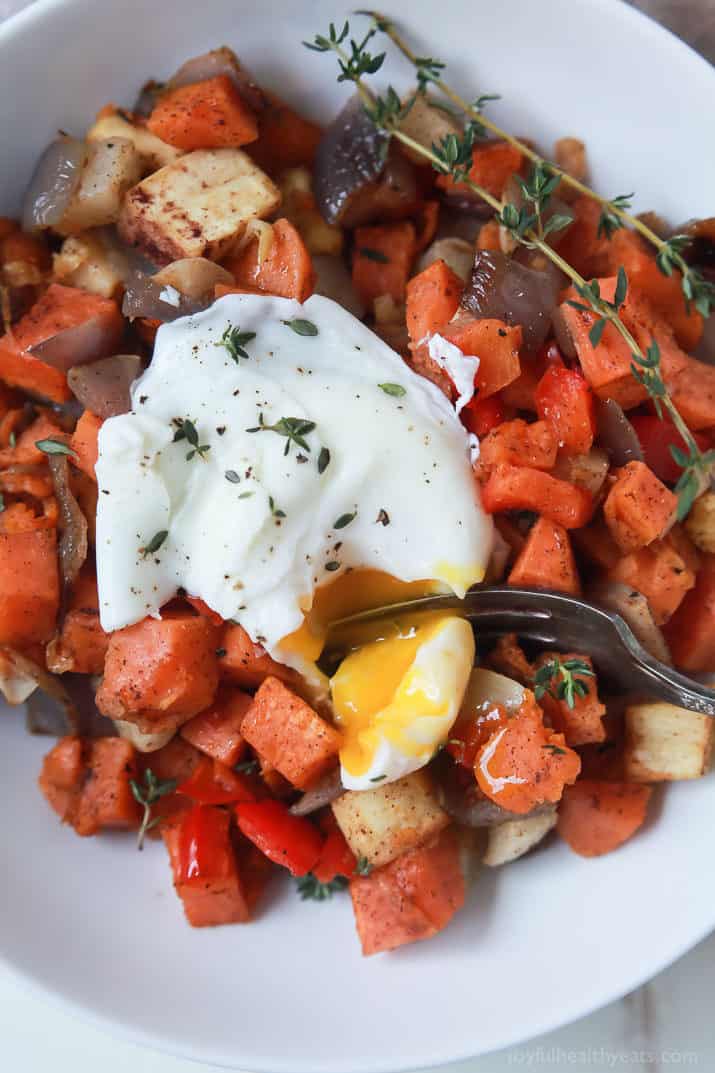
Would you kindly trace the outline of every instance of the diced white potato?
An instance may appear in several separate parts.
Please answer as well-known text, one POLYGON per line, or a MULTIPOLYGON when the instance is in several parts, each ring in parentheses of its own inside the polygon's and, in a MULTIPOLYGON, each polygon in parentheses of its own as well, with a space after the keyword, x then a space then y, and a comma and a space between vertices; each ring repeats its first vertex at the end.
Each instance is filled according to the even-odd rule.
POLYGON ((355 855, 366 858, 372 866, 378 867, 386 864, 401 854, 422 844, 437 834, 450 823, 450 817, 439 805, 431 779, 425 770, 420 770, 394 782, 365 791, 347 791, 331 805, 338 824, 355 855))
POLYGON ((132 142, 139 156, 142 174, 146 174, 168 165, 183 155, 183 151, 168 144, 157 137, 144 127, 136 126, 121 114, 115 113, 100 117, 89 130, 86 137, 88 142, 111 140, 117 138, 127 139, 132 142))
POLYGON ((162 265, 182 258, 202 256, 216 261, 231 248, 242 235, 249 220, 267 216, 280 205, 280 192, 267 175, 253 163, 247 154, 237 149, 196 150, 149 176, 127 193, 119 220, 119 233, 125 241, 140 248, 152 260, 162 265))
POLYGON ((141 177, 140 158, 132 142, 125 138, 115 138, 107 141, 94 141, 88 144, 87 158, 81 174, 79 185, 56 229, 60 233, 66 235, 76 234, 89 229, 114 224, 118 219, 124 195, 141 177))
POLYGON ((152 277, 154 283, 164 286, 172 287, 181 294, 193 299, 200 299, 209 294, 213 294, 214 288, 217 284, 232 286, 235 282, 233 275, 221 266, 204 258, 187 258, 173 262, 162 269, 152 277))
POLYGON ((711 554, 715 553, 715 491, 707 491, 695 501, 692 509, 685 522, 685 529, 695 545, 701 550, 711 554))
POLYGON ((663 702, 634 704, 626 709, 625 722, 624 772, 626 780, 638 782, 672 781, 698 778, 706 773, 710 766, 715 738, 715 722, 712 718, 663 702))
POLYGON ((299 232, 311 254, 340 255, 343 243, 343 235, 341 227, 328 224, 321 215, 314 200, 311 175, 307 169, 301 167, 286 170, 281 177, 280 186, 282 198, 282 214, 291 221, 299 232))
POLYGON ((138 752, 151 753, 160 749, 174 737, 175 733, 174 729, 156 733, 142 733, 134 723, 121 720, 113 720, 116 729, 120 737, 130 742, 138 752))
POLYGON ((535 815, 518 818, 489 828, 487 848, 483 858, 483 863, 488 866, 495 867, 514 861, 529 851, 545 838, 549 831, 553 829, 557 821, 557 811, 555 805, 535 815))
POLYGON ((129 260, 119 248, 117 243, 110 243, 102 231, 97 230, 66 238, 60 250, 53 258, 53 279, 63 283, 108 298, 113 298, 123 286, 123 282, 129 270, 129 260))
MULTIPOLYGON (((428 96, 419 94, 416 98, 406 116, 400 123, 400 130, 424 147, 430 149, 433 144, 438 144, 450 134, 462 135, 462 130, 458 119, 444 107, 440 107, 430 100, 428 96)), ((424 165, 424 159, 422 155, 409 147, 401 146, 402 151, 416 164, 424 165)), ((410 99, 408 95, 403 103, 410 99)))
POLYGON ((450 269, 466 283, 470 279, 475 258, 475 245, 460 237, 448 237, 435 240, 422 254, 415 269, 415 274, 423 271, 436 261, 442 259, 450 269))

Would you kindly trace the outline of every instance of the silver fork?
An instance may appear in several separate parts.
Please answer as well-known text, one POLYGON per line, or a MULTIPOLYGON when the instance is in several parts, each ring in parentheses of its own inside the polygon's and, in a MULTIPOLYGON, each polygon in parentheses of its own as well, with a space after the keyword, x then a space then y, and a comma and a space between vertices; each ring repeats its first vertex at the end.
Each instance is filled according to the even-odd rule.
POLYGON ((582 652, 591 657, 597 669, 605 673, 626 692, 647 695, 708 716, 715 716, 715 691, 679 673, 650 655, 639 642, 621 615, 574 597, 550 591, 507 587, 475 587, 468 592, 463 600, 453 595, 434 595, 385 606, 337 620, 331 625, 327 648, 333 647, 342 628, 406 613, 429 611, 454 611, 471 621, 478 636, 493 637, 512 632, 549 647, 582 652))

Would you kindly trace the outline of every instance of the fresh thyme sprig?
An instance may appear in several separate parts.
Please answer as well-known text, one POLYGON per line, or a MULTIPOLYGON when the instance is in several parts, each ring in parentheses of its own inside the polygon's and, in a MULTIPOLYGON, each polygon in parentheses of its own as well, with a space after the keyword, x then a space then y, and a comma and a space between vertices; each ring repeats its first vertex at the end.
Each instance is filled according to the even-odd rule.
MULTIPOLYGON (((389 88, 385 97, 378 97, 367 88, 359 75, 351 76, 368 114, 376 125, 429 161, 435 170, 465 185, 493 209, 499 222, 517 243, 539 251, 558 267, 571 282, 582 301, 575 307, 588 314, 597 314, 589 333, 592 345, 597 346, 608 323, 612 324, 626 342, 631 352, 634 374, 650 396, 669 414, 687 448, 688 465, 676 486, 678 494, 678 519, 683 520, 698 493, 706 487, 712 464, 702 452, 676 407, 661 376, 659 350, 655 339, 645 354, 621 318, 620 308, 627 295, 626 271, 619 269, 613 302, 602 297, 597 280, 589 282, 547 243, 545 227, 538 233, 540 212, 555 188, 552 179, 565 180, 566 174, 529 150, 527 154, 541 170, 525 185, 532 207, 536 201, 539 212, 502 201, 470 178, 468 174, 475 135, 475 124, 468 124, 461 139, 453 132, 429 149, 399 129, 397 107, 400 98, 389 88)), ((317 51, 334 51, 341 62, 341 71, 345 72, 347 56, 341 45, 349 30, 336 37, 331 26, 330 38, 316 38, 321 44, 317 51)), ((404 54, 414 63, 414 54, 395 36, 392 24, 381 16, 371 13, 375 21, 373 31, 380 29, 389 34, 404 54)), ((691 278, 687 288, 701 311, 704 303, 711 300, 691 278)), ((438 80, 434 83, 470 115, 476 114, 469 105, 438 80)), ((671 264, 683 259, 677 244, 665 254, 671 264)), ((390 393, 396 385, 378 385, 390 393)), ((506 136, 508 141, 522 148, 515 139, 506 136)), ((666 245, 654 235, 660 247, 666 245)), ((701 281, 707 289, 712 286, 701 281)))
POLYGON ((324 901, 331 898, 333 893, 345 889, 349 883, 346 877, 338 875, 326 883, 319 881, 313 873, 309 872, 305 876, 298 877, 296 883, 298 892, 302 900, 309 900, 324 901))
POLYGON ((270 431, 285 437, 286 441, 284 455, 288 455, 292 443, 306 451, 311 452, 310 446, 304 437, 316 428, 315 422, 296 417, 281 417, 279 421, 272 425, 265 424, 262 411, 259 415, 259 425, 245 430, 249 433, 256 433, 270 431))
POLYGON ((228 325, 222 335, 221 340, 215 343, 214 346, 224 347, 234 361, 238 364, 240 358, 248 359, 249 355, 244 346, 256 338, 256 333, 250 331, 242 332, 238 326, 234 326, 228 325))
POLYGON ((576 698, 586 696, 588 692, 588 685, 581 680, 585 677, 594 677, 594 672, 586 662, 577 658, 562 660, 557 658, 547 662, 536 671, 534 682, 535 686, 534 693, 537 700, 541 699, 547 693, 556 699, 565 701, 568 707, 574 709, 576 698))
POLYGON ((212 448, 207 444, 201 444, 199 440, 198 432, 194 423, 188 419, 177 418, 174 422, 176 426, 173 442, 187 441, 191 448, 187 453, 185 457, 188 462, 198 455, 202 461, 206 461, 206 454, 212 448))
POLYGON ((144 809, 142 819, 137 838, 137 849, 142 850, 146 834, 161 821, 161 817, 152 817, 153 806, 164 796, 175 791, 178 781, 174 779, 159 781, 151 769, 145 769, 143 784, 135 779, 130 780, 130 786, 133 797, 144 809))
MULTIPOLYGON (((683 255, 683 249, 688 240, 687 236, 677 235, 665 240, 658 235, 642 220, 628 212, 632 195, 620 195, 611 199, 601 196, 585 184, 554 164, 546 162, 535 150, 501 128, 482 113, 484 96, 472 105, 452 89, 440 76, 446 65, 434 60, 429 59, 437 75, 428 80, 465 114, 470 116, 482 129, 511 144, 536 165, 545 164, 567 185, 600 204, 603 210, 600 223, 601 231, 607 238, 622 226, 631 227, 656 249, 658 267, 667 277, 676 269, 682 276, 681 287, 687 303, 692 303, 702 316, 707 317, 715 310, 715 285, 705 279, 699 271, 688 264, 683 255)), ((424 91, 420 78, 419 58, 412 50, 396 29, 394 23, 376 11, 364 10, 357 13, 369 16, 373 21, 372 31, 385 33, 401 53, 417 70, 418 92, 424 91)))

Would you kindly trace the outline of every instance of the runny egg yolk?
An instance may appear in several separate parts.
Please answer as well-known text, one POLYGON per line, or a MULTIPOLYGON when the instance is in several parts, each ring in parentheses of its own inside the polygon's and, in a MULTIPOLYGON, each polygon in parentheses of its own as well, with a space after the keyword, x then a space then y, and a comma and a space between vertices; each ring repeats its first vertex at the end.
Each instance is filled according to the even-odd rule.
POLYGON ((343 661, 331 680, 332 697, 336 720, 345 735, 340 755, 343 783, 350 789, 369 789, 370 784, 399 778, 425 765, 446 740, 459 711, 474 662, 475 648, 472 631, 468 622, 454 615, 434 613, 405 621, 393 620, 385 635, 351 652, 343 661))
POLYGON ((323 648, 329 624, 352 614, 439 592, 444 588, 439 582, 424 580, 406 582, 378 570, 364 569, 345 573, 336 580, 315 590, 310 608, 306 611, 304 620, 299 629, 280 640, 280 649, 284 657, 295 656, 307 662, 317 662, 323 648))

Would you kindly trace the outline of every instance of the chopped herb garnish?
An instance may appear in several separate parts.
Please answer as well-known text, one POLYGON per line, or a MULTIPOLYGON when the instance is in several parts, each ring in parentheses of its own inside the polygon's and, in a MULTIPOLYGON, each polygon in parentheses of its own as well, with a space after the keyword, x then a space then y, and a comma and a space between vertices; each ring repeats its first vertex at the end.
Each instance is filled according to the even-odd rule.
POLYGON ((200 444, 197 430, 195 425, 190 419, 176 419, 176 428, 173 439, 173 442, 187 441, 192 449, 185 456, 187 461, 191 460, 197 455, 204 461, 206 461, 205 455, 211 449, 209 444, 200 444))
POLYGON ((540 699, 547 693, 558 700, 564 700, 569 708, 574 709, 576 698, 586 696, 588 692, 588 685, 580 679, 587 677, 594 677, 594 672, 585 661, 577 658, 563 660, 556 658, 547 662, 537 670, 534 680, 535 687, 534 692, 536 699, 540 699))
POLYGON ((0 495, 0 512, 4 511, 5 509, 5 504, 4 497, 1 492, 0 495))
POLYGON ((273 496, 269 496, 269 506, 271 513, 273 517, 281 519, 287 517, 284 511, 277 508, 274 500, 273 496))
POLYGON ((254 774, 258 773, 260 766, 258 760, 251 760, 240 762, 234 766, 233 770, 238 773, 247 774, 254 774))
POLYGON ((322 474, 330 463, 330 450, 326 447, 322 447, 319 453, 317 463, 317 467, 319 474, 322 474))
POLYGON ((232 469, 228 469, 224 475, 226 480, 230 482, 235 484, 240 483, 241 478, 237 472, 232 469))
POLYGON ((372 870, 373 866, 366 857, 362 856, 357 858, 356 869, 357 874, 361 876, 369 876, 372 870))
POLYGON ((547 744, 542 747, 555 755, 566 755, 566 750, 554 744, 547 744))
POLYGON ((17 442, 17 438, 14 430, 10 432, 8 440, 10 448, 15 448, 17 442))
POLYGON ((370 782, 375 783, 383 781, 387 776, 384 774, 378 776, 370 778, 370 782))
POLYGON ((265 425, 262 413, 259 413, 259 426, 247 429, 247 433, 255 433, 267 431, 271 431, 285 437, 287 442, 284 451, 284 455, 288 455, 291 443, 294 443, 309 453, 311 449, 304 437, 316 428, 315 422, 296 417, 282 417, 274 425, 265 425))
POLYGON ((133 797, 144 809, 142 819, 137 838, 137 849, 142 850, 146 834, 161 821, 162 817, 152 817, 152 807, 161 797, 173 792, 178 784, 176 779, 159 781, 151 769, 147 768, 144 773, 144 780, 143 784, 136 780, 130 780, 130 786, 133 797))
POLYGON ((251 491, 246 491, 242 493, 237 497, 241 500, 246 499, 253 496, 255 492, 251 491))
POLYGON ((219 648, 215 650, 216 659, 221 659, 226 657, 227 653, 227 649, 223 648, 219 648))
POLYGON ((381 508, 377 515, 376 522, 386 526, 390 524, 390 518, 388 512, 383 508, 381 508))
POLYGON ((145 547, 139 549, 142 556, 144 558, 158 551, 165 541, 168 535, 168 530, 163 530, 157 532, 150 540, 145 547))
POLYGON ((337 530, 342 529, 349 525, 357 516, 357 511, 350 513, 346 513, 340 516, 333 524, 333 528, 337 530))
POLYGON ((382 251, 367 247, 360 247, 357 252, 360 256, 377 263, 389 264, 389 259, 382 251))
POLYGON ((57 440, 49 438, 36 441, 35 445, 39 450, 48 455, 62 455, 72 457, 78 460, 78 454, 66 444, 57 440))
POLYGON ((311 871, 305 875, 298 877, 296 881, 297 889, 302 900, 309 900, 324 901, 332 897, 333 893, 347 888, 348 881, 346 877, 339 875, 326 883, 319 881, 311 871))
POLYGON ((325 566, 325 570, 329 572, 333 572, 337 571, 340 567, 340 563, 334 560, 326 563, 325 566))
POLYGON ((289 321, 285 319, 282 323, 292 329, 297 335, 307 337, 314 337, 319 334, 317 326, 312 322, 308 320, 299 318, 295 318, 289 321))
POLYGON ((249 355, 245 349, 245 345, 256 338, 256 332, 242 332, 239 327, 232 327, 230 324, 225 330, 220 341, 213 344, 216 346, 224 347, 235 362, 238 363, 240 358, 248 359, 249 355))
POLYGON ((384 393, 393 397, 402 397, 406 394, 406 390, 401 384, 387 382, 378 384, 378 386, 384 393))

